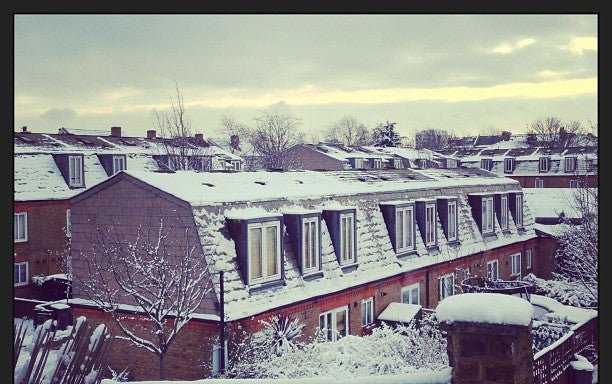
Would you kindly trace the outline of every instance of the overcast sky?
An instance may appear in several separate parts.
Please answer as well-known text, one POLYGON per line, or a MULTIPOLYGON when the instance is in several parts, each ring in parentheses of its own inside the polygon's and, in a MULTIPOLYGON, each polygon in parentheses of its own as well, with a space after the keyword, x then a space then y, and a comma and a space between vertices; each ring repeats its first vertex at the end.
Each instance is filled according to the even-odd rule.
POLYGON ((154 111, 168 109, 177 83, 194 131, 215 138, 223 114, 250 126, 258 112, 274 110, 299 118, 305 131, 318 133, 345 115, 352 115, 370 128, 391 120, 404 136, 425 128, 435 128, 462 135, 507 130, 516 133, 525 132, 530 123, 540 117, 555 116, 565 120, 597 123, 597 15, 439 15, 313 15, 15 15, 14 42, 15 131, 26 125, 31 131, 54 133, 61 127, 104 130, 121 125, 124 135, 143 136, 153 127, 154 111))

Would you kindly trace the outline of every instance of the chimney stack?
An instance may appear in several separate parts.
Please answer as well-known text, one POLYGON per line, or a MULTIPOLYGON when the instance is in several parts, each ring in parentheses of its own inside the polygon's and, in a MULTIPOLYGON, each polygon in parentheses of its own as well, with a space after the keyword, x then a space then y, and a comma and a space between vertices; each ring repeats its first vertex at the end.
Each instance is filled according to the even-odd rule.
POLYGON ((202 133, 197 133, 195 134, 196 144, 201 145, 205 144, 204 143, 204 138, 202 133))
POLYGON ((111 127, 111 137, 121 137, 121 127, 117 126, 113 126, 115 127, 111 127))
POLYGON ((156 137, 156 130, 147 130, 147 136, 146 134, 147 139, 155 139, 156 137))
POLYGON ((23 126, 22 128, 22 132, 24 133, 28 133, 27 126, 23 126))

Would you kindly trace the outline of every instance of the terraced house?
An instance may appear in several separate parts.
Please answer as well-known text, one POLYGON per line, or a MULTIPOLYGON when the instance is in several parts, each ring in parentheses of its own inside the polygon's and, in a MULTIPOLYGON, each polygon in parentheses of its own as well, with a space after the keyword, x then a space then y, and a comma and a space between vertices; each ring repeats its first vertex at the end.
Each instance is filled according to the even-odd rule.
MULTIPOLYGON (((122 136, 121 127, 113 127, 108 131, 95 131, 60 128, 57 134, 34 133, 23 127, 21 132, 14 132, 14 297, 19 298, 42 298, 35 282, 53 276, 65 274, 66 256, 72 234, 71 227, 71 209, 69 199, 80 192, 123 170, 135 170, 154 172, 173 168, 179 157, 171 148, 180 148, 184 143, 176 144, 176 140, 156 137, 155 130, 148 131, 146 138, 122 136)), ((187 144, 198 150, 193 152, 193 168, 200 170, 234 171, 241 169, 242 159, 207 142, 202 135, 196 135, 188 139, 187 144)))
MULTIPOLYGON (((168 236, 186 236, 184 243, 192 245, 194 254, 205 259, 214 289, 203 301, 190 322, 168 352, 166 374, 168 378, 189 380, 202 378, 219 369, 218 338, 222 312, 226 326, 229 354, 237 346, 238 329, 254 332, 261 328, 260 321, 277 314, 291 315, 305 324, 305 336, 322 329, 332 341, 347 335, 366 335, 390 303, 407 303, 433 309, 445 297, 458 293, 461 280, 471 276, 487 276, 493 279, 518 279, 549 264, 551 256, 540 249, 532 215, 517 181, 474 169, 414 169, 391 173, 376 173, 364 171, 331 171, 249 172, 238 174, 201 173, 186 171, 158 173, 127 170, 109 178, 71 198, 73 273, 81 278, 75 280, 72 307, 75 316, 84 315, 93 321, 112 323, 110 315, 99 310, 88 301, 81 281, 87 280, 91 239, 97 231, 115 230, 119 239, 129 239, 139 226, 154 227, 163 221, 169 229, 168 236), (222 293, 219 277, 222 270, 224 278, 222 293)), ((158 361, 134 350, 125 341, 115 340, 110 365, 115 368, 128 368, 137 380, 156 379, 158 361)), ((127 315, 137 322, 139 314, 130 311, 127 315)), ((135 304, 125 297, 124 305, 135 304)))

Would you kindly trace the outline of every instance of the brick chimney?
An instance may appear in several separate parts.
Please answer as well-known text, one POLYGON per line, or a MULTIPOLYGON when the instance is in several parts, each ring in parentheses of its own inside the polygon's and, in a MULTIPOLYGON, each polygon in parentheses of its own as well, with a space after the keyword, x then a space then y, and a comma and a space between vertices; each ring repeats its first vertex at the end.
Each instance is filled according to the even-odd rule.
POLYGON ((146 135, 147 139, 155 139, 156 137, 156 130, 147 130, 147 134, 146 135))
POLYGON ((196 144, 200 145, 204 145, 204 138, 202 133, 197 133, 195 134, 196 144))
POLYGON ((22 128, 22 132, 25 133, 29 133, 27 129, 27 126, 23 126, 22 128))
POLYGON ((113 126, 115 127, 111 127, 111 137, 121 137, 121 127, 117 126, 113 126))

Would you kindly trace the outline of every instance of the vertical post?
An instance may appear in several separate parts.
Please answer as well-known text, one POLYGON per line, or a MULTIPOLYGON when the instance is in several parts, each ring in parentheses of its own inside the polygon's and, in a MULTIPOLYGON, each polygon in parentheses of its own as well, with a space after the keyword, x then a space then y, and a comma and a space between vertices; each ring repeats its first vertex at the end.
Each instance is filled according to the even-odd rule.
POLYGON ((224 309, 224 272, 222 269, 220 272, 220 361, 220 374, 223 375, 225 374, 225 332, 224 309))

